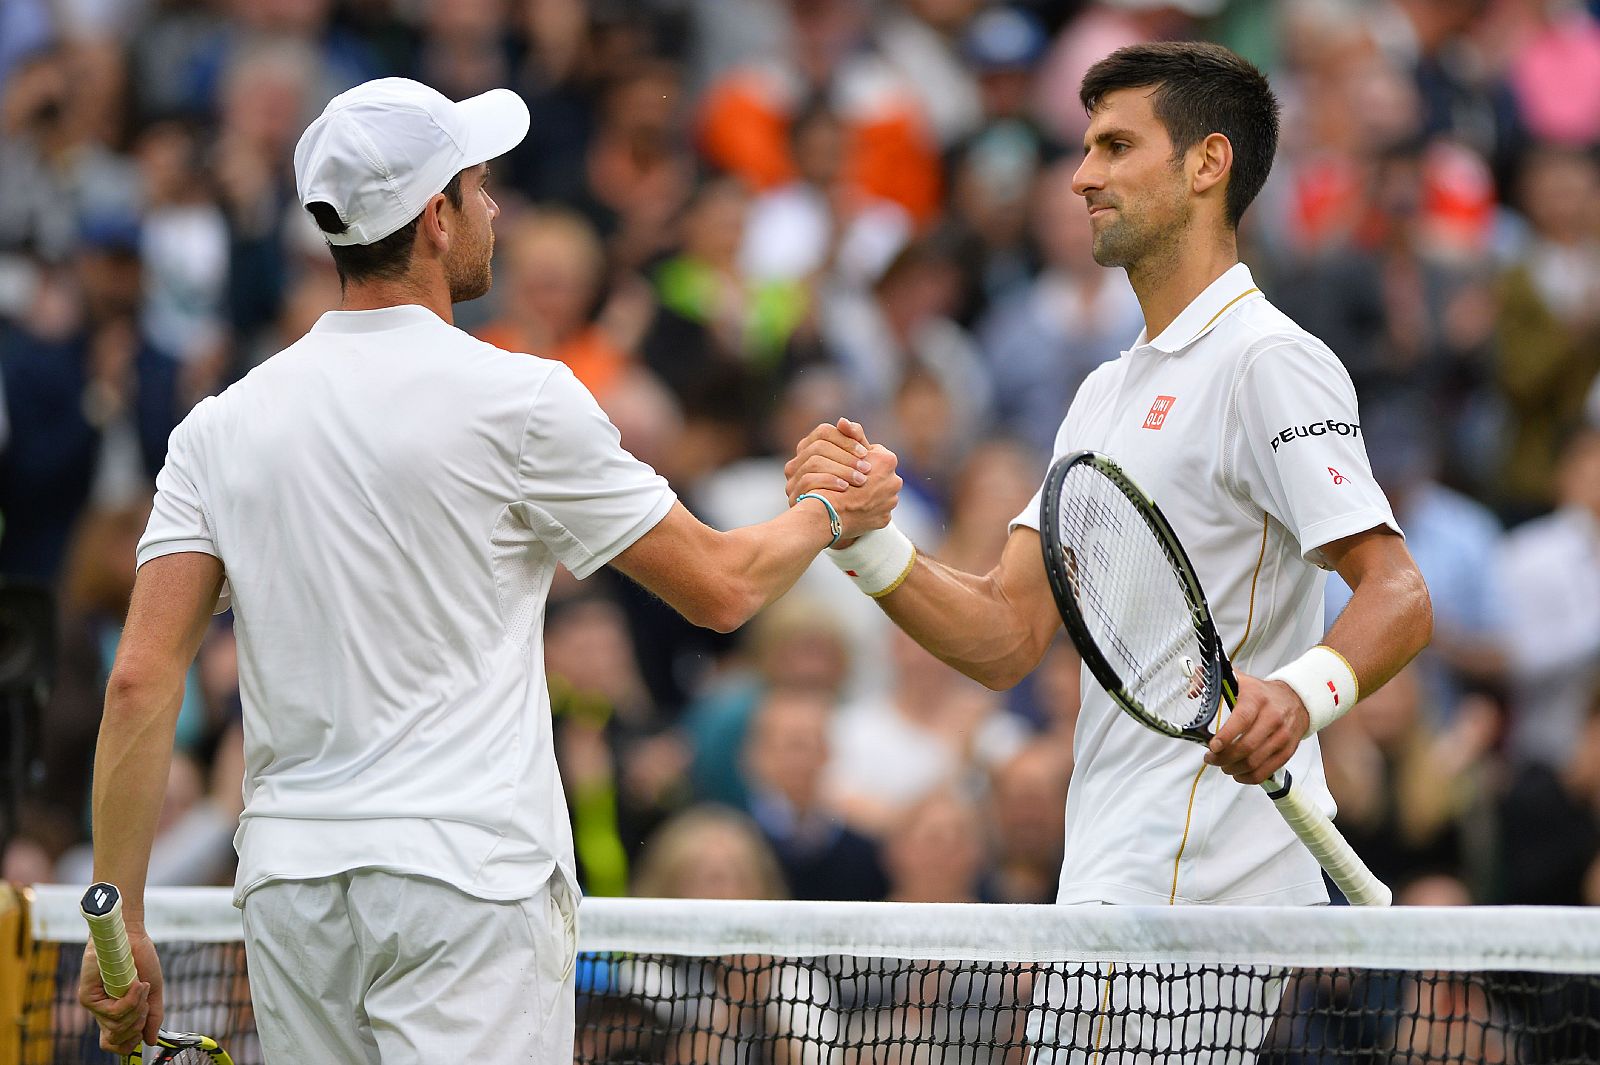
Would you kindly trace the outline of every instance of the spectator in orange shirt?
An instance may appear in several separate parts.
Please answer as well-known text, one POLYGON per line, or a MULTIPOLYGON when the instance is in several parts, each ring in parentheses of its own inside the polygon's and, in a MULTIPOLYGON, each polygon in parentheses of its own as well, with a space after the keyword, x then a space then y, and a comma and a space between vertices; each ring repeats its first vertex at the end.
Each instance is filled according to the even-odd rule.
POLYGON ((931 222, 941 208, 942 184, 938 150, 917 96, 882 55, 860 45, 868 34, 863 7, 852 0, 788 0, 786 14, 791 24, 786 55, 734 68, 707 89, 698 118, 698 141, 710 162, 737 175, 761 193, 794 180, 797 171, 790 144, 789 123, 814 95, 823 95, 847 128, 846 178, 868 195, 899 203, 918 224, 931 222))
POLYGON ((508 276, 504 284, 505 300, 500 317, 477 331, 479 339, 510 351, 525 352, 565 362, 582 384, 601 401, 632 363, 632 356, 591 317, 605 269, 604 251, 593 229, 578 215, 562 209, 538 209, 519 221, 506 232, 502 256, 508 276))

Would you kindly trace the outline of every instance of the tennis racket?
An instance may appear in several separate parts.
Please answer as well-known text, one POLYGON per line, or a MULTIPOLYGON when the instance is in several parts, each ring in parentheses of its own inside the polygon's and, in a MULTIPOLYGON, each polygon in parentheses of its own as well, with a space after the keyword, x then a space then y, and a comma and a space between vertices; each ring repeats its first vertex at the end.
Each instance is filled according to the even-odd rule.
MULTIPOLYGON (((120 894, 114 886, 106 883, 96 883, 86 891, 81 908, 89 927, 103 984, 108 994, 119 999, 138 978, 123 917, 120 894)), ((162 1029, 152 1049, 156 1052, 149 1065, 196 1065, 208 1061, 218 1065, 233 1065, 232 1059, 212 1038, 200 1035, 172 1032, 162 1029)), ((144 1047, 122 1057, 123 1065, 144 1065, 144 1047)))
MULTIPOLYGON (((1166 735, 1208 746, 1220 721, 1219 705, 1234 706, 1237 696, 1234 672, 1217 632, 1202 587, 1180 541, 1158 508, 1111 459, 1091 451, 1080 451, 1055 461, 1047 476, 1042 498, 1041 531, 1045 570, 1065 627, 1094 677, 1121 708, 1141 724, 1166 735)), ((1260 784, 1291 828, 1349 900, 1356 905, 1388 906, 1392 897, 1323 812, 1305 796, 1286 768, 1260 784)))

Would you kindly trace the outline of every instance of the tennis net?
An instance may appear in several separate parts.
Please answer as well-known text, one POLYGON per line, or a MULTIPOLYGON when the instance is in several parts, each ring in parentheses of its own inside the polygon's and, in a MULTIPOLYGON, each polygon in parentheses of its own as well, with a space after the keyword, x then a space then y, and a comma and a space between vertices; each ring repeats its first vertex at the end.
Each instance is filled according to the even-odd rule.
MULTIPOLYGON (((576 1061, 583 1063, 662 1063, 666 1065, 1010 1065, 1225 1062, 1283 1065, 1482 1063, 1533 1065, 1600 1062, 1600 910, 1541 908, 1286 909, 985 906, 590 899, 581 914, 576 1061)), ((147 898, 147 922, 162 951, 169 1027, 197 1029, 222 1041, 239 1065, 261 1062, 253 1030, 239 915, 221 889, 164 889, 147 898)), ((39 887, 29 898, 22 1064, 102 1062, 89 1017, 74 1004, 84 932, 77 888, 39 887)))

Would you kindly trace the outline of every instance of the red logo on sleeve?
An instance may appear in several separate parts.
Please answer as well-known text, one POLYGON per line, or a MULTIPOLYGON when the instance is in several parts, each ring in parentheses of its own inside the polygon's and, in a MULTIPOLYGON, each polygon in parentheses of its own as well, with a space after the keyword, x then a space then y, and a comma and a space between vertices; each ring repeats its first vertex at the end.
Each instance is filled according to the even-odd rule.
POLYGON ((1350 479, 1332 467, 1326 467, 1327 471, 1330 475, 1335 485, 1343 485, 1350 479))
POLYGON ((1158 430, 1162 429, 1166 418, 1176 400, 1173 396, 1159 395, 1154 401, 1143 424, 1143 429, 1158 430))

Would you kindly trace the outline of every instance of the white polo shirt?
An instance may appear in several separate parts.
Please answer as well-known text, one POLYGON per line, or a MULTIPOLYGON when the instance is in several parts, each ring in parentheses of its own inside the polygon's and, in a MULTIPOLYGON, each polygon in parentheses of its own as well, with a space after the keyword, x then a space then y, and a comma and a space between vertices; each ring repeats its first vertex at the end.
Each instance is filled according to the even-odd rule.
POLYGON ((418 305, 325 314, 308 334, 222 394, 199 404, 173 433, 138 563, 175 552, 201 551, 222 559, 235 616, 247 762, 236 899, 269 878, 316 878, 366 866, 435 878, 486 899, 527 898, 558 870, 576 891, 569 818, 554 756, 542 642, 544 603, 558 561, 583 578, 601 567, 665 517, 676 499, 664 480, 621 448, 616 430, 565 365, 484 345, 418 305))
MULTIPOLYGON (((1141 334, 1132 349, 1092 372, 1078 392, 1057 434, 1055 455, 1088 448, 1110 455, 1156 501, 1182 541, 1202 580, 1218 629, 1238 671, 1260 678, 1301 654, 1324 636, 1322 544, 1379 526, 1397 527, 1386 499, 1370 474, 1352 379, 1330 350, 1267 302, 1241 263, 1207 287, 1154 342, 1141 334)), ((1074 744, 1076 763, 1069 794, 1060 902, 1306 904, 1328 901, 1316 862, 1296 839, 1260 788, 1245 786, 1203 762, 1204 747, 1155 734, 1120 711, 1086 670, 1074 744)), ((1288 768, 1331 814, 1316 737, 1301 744, 1288 768)), ((1040 499, 1037 495, 1016 524, 1038 529, 1040 499)))

